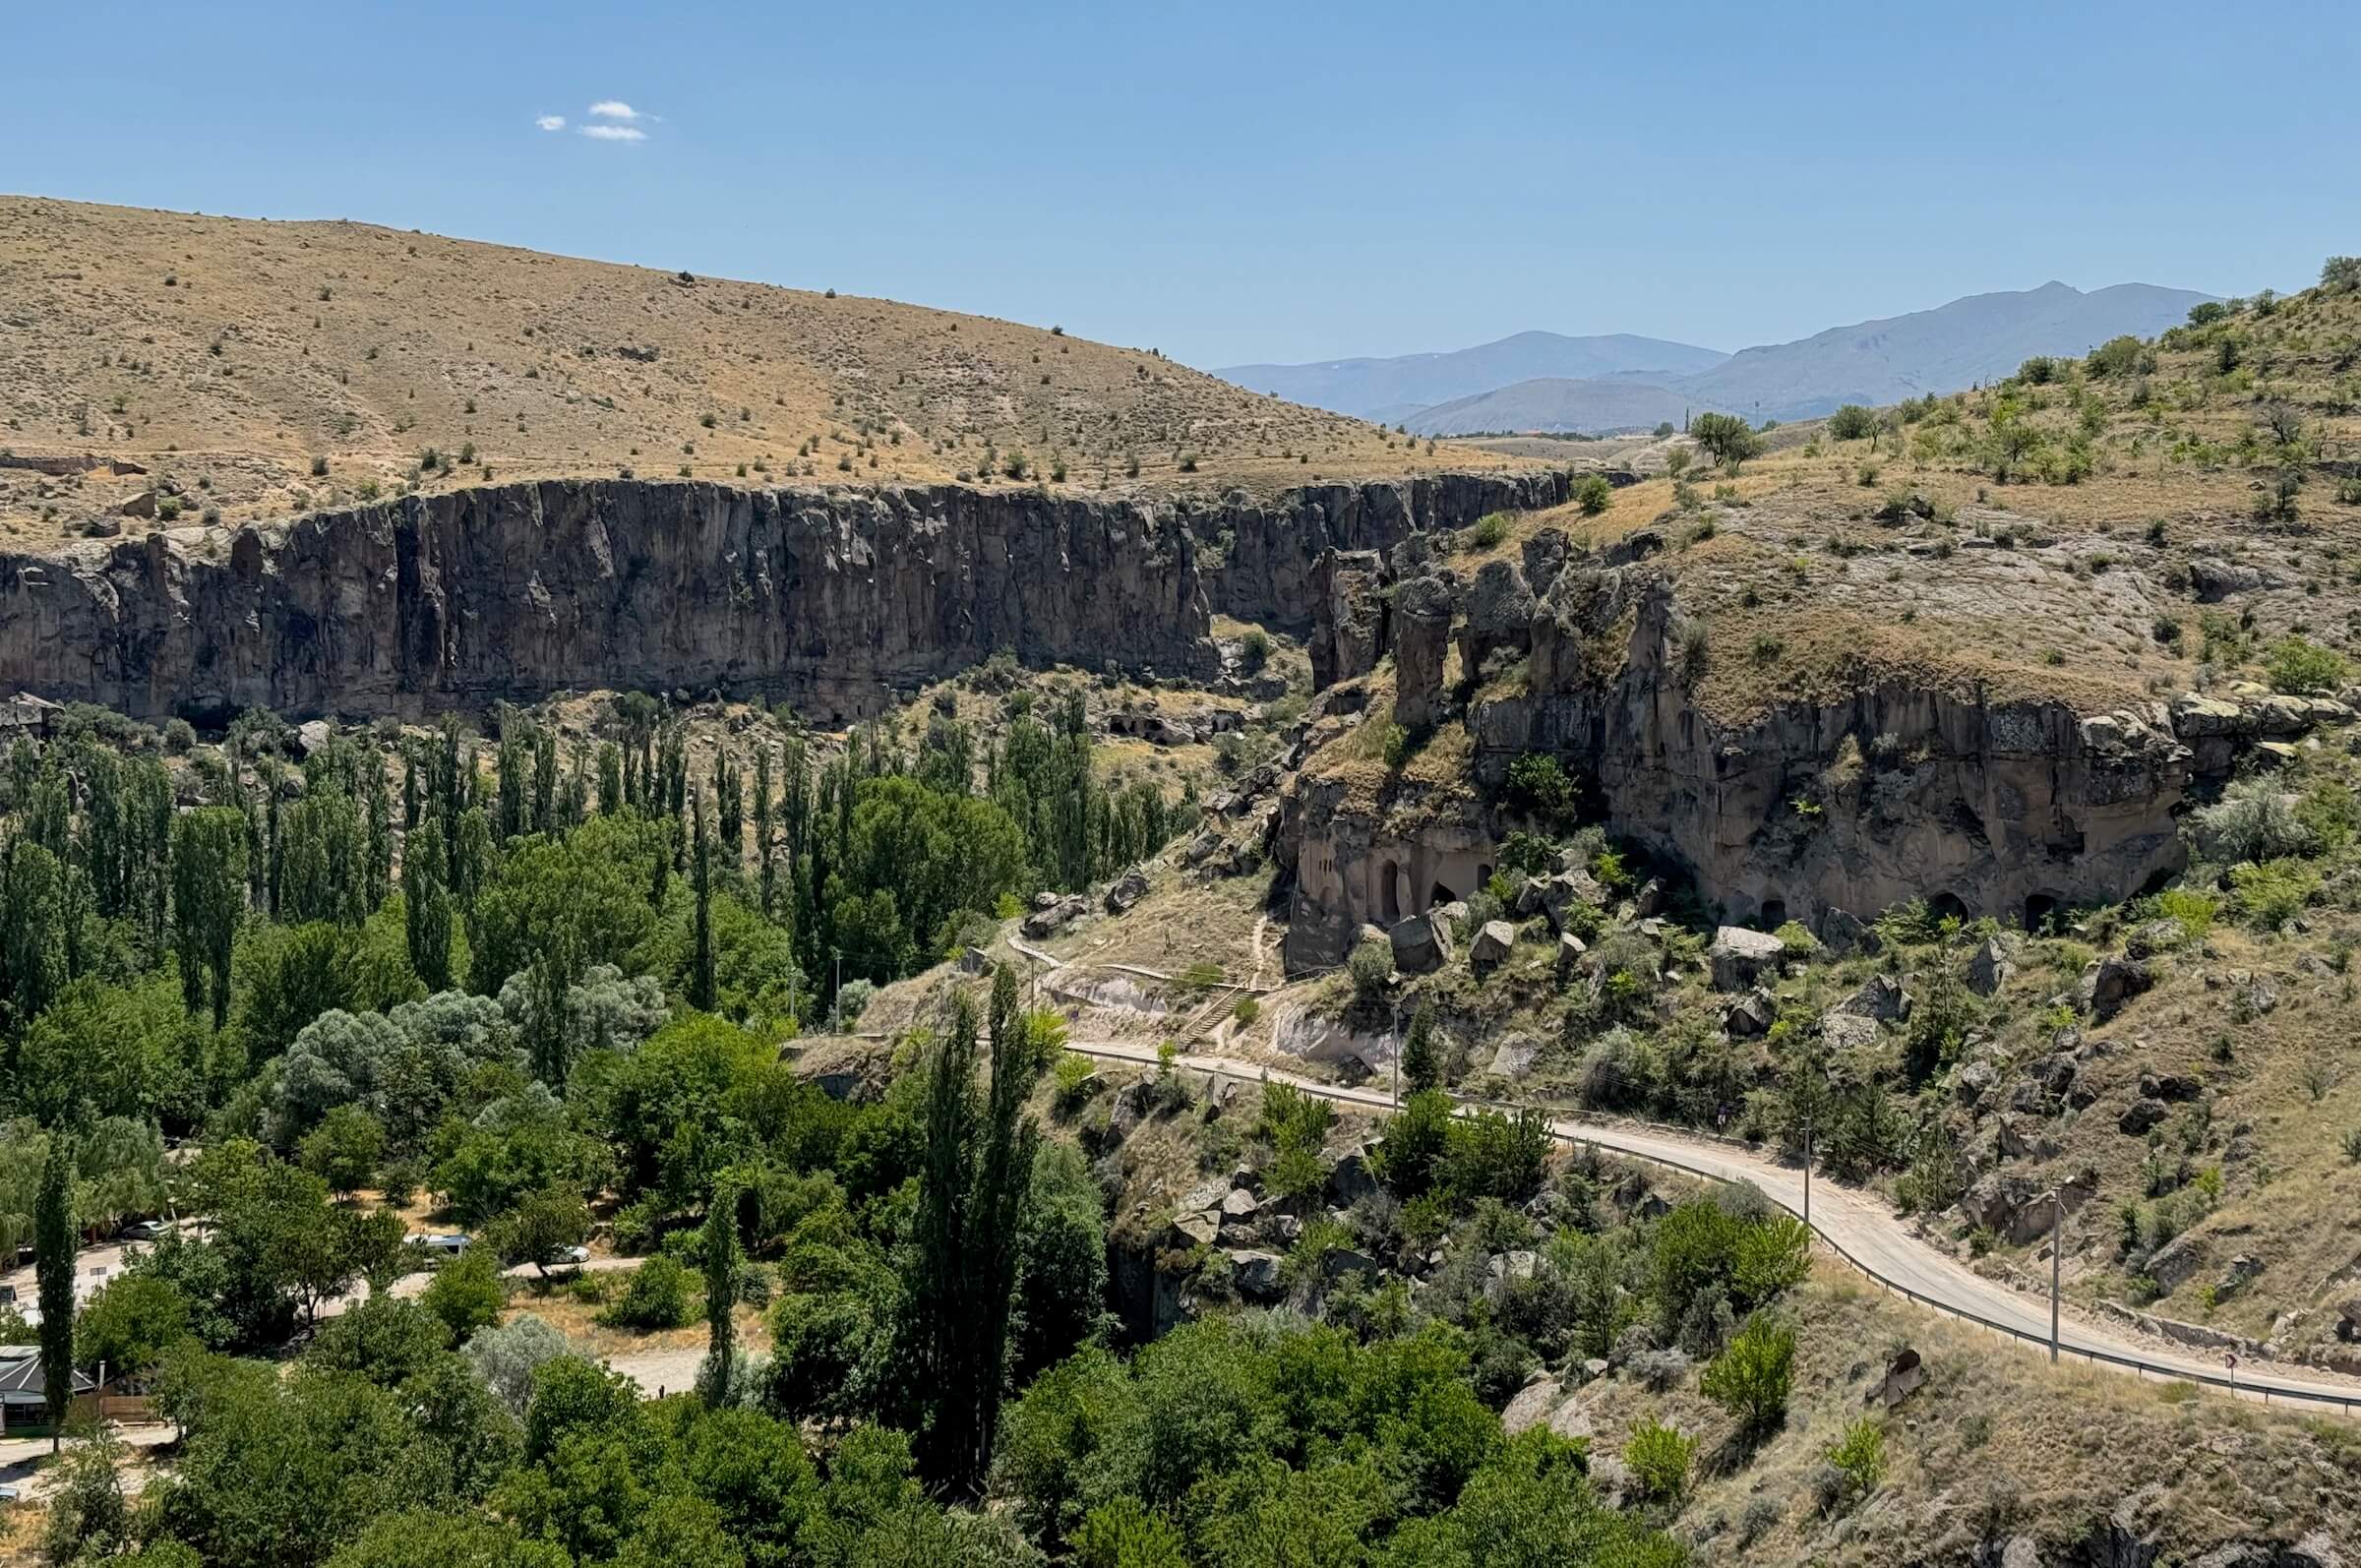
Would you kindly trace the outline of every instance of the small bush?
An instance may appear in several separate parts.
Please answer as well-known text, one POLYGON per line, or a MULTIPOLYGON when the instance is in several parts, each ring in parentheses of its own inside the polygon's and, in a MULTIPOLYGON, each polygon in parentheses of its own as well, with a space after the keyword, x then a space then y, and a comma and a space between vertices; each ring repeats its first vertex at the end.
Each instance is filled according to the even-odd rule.
POLYGON ((1089 1058, 1074 1052, 1063 1052, 1058 1058, 1054 1068, 1057 1104, 1059 1110, 1069 1114, 1080 1107, 1090 1096, 1093 1084, 1098 1081, 1095 1063, 1089 1058))
POLYGON ((2344 656, 2332 649, 2319 646, 2300 634, 2290 634, 2272 646, 2265 665, 2272 689, 2281 694, 2307 695, 2330 693, 2345 682, 2350 665, 2344 656))
POLYGON ((678 1260, 661 1253, 648 1259, 631 1274, 622 1291, 598 1315, 598 1321, 604 1326, 646 1332, 686 1326, 698 1316, 702 1303, 696 1299, 689 1272, 678 1260))
POLYGON ((1830 416, 1827 428, 1831 437, 1839 441, 1863 439, 1873 434, 1877 427, 1876 417, 1869 408, 1857 404, 1845 404, 1830 416))
POLYGON ((2251 923, 2264 930, 2275 930, 2296 916, 2307 905, 2319 884, 2318 874, 2299 862, 2283 859, 2236 866, 2230 874, 2238 904, 2251 923))
POLYGON ((1577 482, 1572 493, 1573 500, 1584 515, 1596 516, 1606 511, 1612 500, 1612 486, 1604 476, 1600 474, 1588 474, 1577 482))
POLYGON ((1469 531, 1470 542, 1473 548, 1490 548, 1504 541, 1510 529, 1507 513, 1495 512, 1482 516, 1469 531))
POLYGON ((1795 1339, 1792 1329, 1775 1326, 1758 1316, 1708 1365, 1700 1383, 1701 1392, 1736 1417, 1744 1433, 1753 1439, 1767 1434, 1784 1422, 1792 1382, 1795 1339))
POLYGON ((1353 982, 1357 996, 1365 999, 1373 997, 1382 992, 1394 972, 1391 941, 1373 936, 1363 940, 1354 948, 1348 958, 1347 968, 1353 982))
POLYGON ((1652 1502, 1675 1503, 1685 1494, 1697 1440, 1651 1418, 1636 1423, 1622 1451, 1623 1460, 1646 1498, 1652 1502))
POLYGON ((465 1341, 473 1332, 497 1323, 506 1304, 506 1291, 490 1248, 479 1245, 470 1248, 438 1272, 423 1294, 420 1303, 443 1323, 454 1344, 465 1341))
POLYGON ((1861 1417, 1846 1427, 1844 1438, 1828 1452, 1827 1463, 1842 1480, 1832 1508, 1829 1499, 1823 1498, 1824 1510, 1832 1512, 1846 1510, 1874 1491, 1884 1478, 1886 1468, 1883 1426, 1874 1417, 1861 1417))
POLYGON ((2214 895, 2192 889, 2172 888, 2155 895, 2154 906, 2157 917, 2177 921, 2192 939, 2202 938, 2210 928, 2219 910, 2219 899, 2214 895))
POLYGON ((2314 834, 2297 814, 2296 805, 2270 780, 2251 780, 2232 785, 2218 804, 2193 812, 2188 832, 2199 857, 2219 864, 2267 861, 2312 853, 2316 847, 2314 834))

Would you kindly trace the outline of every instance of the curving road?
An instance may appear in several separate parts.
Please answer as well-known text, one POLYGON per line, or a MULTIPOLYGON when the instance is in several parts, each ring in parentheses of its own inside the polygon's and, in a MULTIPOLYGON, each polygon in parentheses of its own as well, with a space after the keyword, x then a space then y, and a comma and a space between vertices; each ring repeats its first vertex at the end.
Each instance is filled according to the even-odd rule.
MULTIPOLYGON (((1809 1183, 1811 1229, 1840 1256, 1876 1281, 1936 1308, 2045 1346, 2051 1336, 2048 1302, 1982 1278, 1918 1238, 1879 1200, 1822 1179, 1809 1183)), ((2127 1373, 2233 1387, 2237 1394, 2361 1415, 2361 1381, 2308 1376, 2231 1374, 2217 1357, 2157 1350, 2067 1315, 2059 1321, 2058 1350, 2127 1373)), ((1551 1120, 1551 1132, 1562 1141, 1592 1145, 1717 1180, 1752 1182, 1775 1204, 1800 1217, 1806 1208, 1805 1172, 1749 1146, 1662 1130, 1576 1119, 1551 1120)), ((1387 1092, 1343 1087, 1235 1058, 1182 1054, 1177 1065, 1226 1077, 1286 1082, 1319 1097, 1366 1109, 1391 1110, 1387 1092)), ((1069 1043, 1067 1049, 1095 1057, 1155 1066, 1156 1049, 1122 1042, 1069 1043)))

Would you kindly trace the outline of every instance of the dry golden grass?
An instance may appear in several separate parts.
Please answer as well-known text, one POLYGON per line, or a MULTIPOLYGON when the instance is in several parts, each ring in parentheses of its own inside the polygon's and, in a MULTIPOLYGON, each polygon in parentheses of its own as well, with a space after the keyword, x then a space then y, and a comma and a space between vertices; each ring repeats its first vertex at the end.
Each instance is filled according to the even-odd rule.
MULTIPOLYGON (((597 1321, 601 1306, 575 1297, 559 1283, 543 1295, 524 1288, 513 1291, 503 1322, 524 1315, 537 1316, 565 1334, 578 1353, 592 1359, 670 1353, 701 1353, 707 1345, 709 1331, 701 1316, 692 1325, 674 1329, 640 1332, 610 1328, 597 1321)), ((763 1350, 771 1343, 766 1322, 760 1310, 741 1303, 732 1311, 741 1349, 763 1350)), ((604 1283, 611 1297, 622 1291, 629 1274, 617 1272, 592 1277, 604 1283)))
MULTIPOLYGON (((2267 583, 2216 613, 2248 618, 2246 658, 2289 631, 2351 647, 2361 607, 2361 509, 2343 479, 2361 447, 2361 296, 2313 293, 2215 327, 2168 333, 2143 375, 2096 376, 2078 361, 2058 362, 2047 384, 2014 383, 1935 401, 1872 438, 1836 441, 1822 420, 1775 430, 1735 475, 1717 470, 1684 442, 1643 444, 1590 459, 1625 461, 1651 477, 1618 490, 1596 517, 1568 506, 1512 519, 1507 536, 1483 548, 1463 531, 1450 568, 1467 575, 1490 559, 1516 559, 1534 530, 1551 526, 1595 550, 1654 528, 1685 621, 1702 626, 1710 657, 1689 695, 1717 718, 1742 719, 1796 696, 1834 698, 1874 681, 1895 680, 1999 699, 2058 697, 2089 711, 2169 694, 2199 685, 2202 607, 2191 602, 2190 565, 2207 556, 2260 569, 2267 583), (2304 471, 2294 517, 2258 515, 2258 506, 2283 463, 2304 471), (2037 450, 1999 469, 1995 432, 2010 423, 2038 433, 2037 450), (2292 445, 2272 425, 2282 406, 2301 422, 2292 445), (1686 452, 1690 462, 1676 481, 1665 460, 1686 452), (2233 340, 2235 368, 2220 370, 2223 339, 2233 340), (1914 496, 1915 510, 1898 513, 1888 504, 1914 496)), ((1486 447, 1534 455, 1537 438, 1513 438, 1486 447)))
MULTIPOLYGON (((2312 914, 2313 936, 2263 936, 2218 923, 2204 943, 2163 962, 2159 985, 2105 1024, 2090 1027, 2083 1080, 2098 1100, 2056 1133, 2059 1155, 2022 1167, 2040 1184, 2094 1168, 2107 1203, 2084 1216, 2070 1236, 2071 1293, 2083 1300, 2131 1298, 2134 1286, 2119 1255, 2117 1202, 2146 1195, 2149 1141, 2118 1131, 2117 1119, 2137 1097, 2144 1072, 2203 1084, 2208 1104, 2179 1107, 2157 1135, 2168 1166, 2221 1175, 2221 1198, 2184 1233, 2201 1259, 2193 1275, 2153 1304, 2155 1311, 2258 1339, 2280 1338, 2282 1314, 2295 1313, 2282 1336, 2293 1346, 2331 1339, 2335 1302, 2348 1293, 2361 1255, 2361 1173, 2340 1147, 2345 1134, 2361 1127, 2361 1047, 2353 1037, 2354 984, 2317 961, 2323 949, 2353 941, 2361 923, 2339 911, 2312 914), (2216 1297, 2215 1287, 2238 1254, 2260 1259, 2264 1271, 2242 1291, 2216 1297), (2262 978, 2275 995, 2270 1009, 2258 1013, 2228 977, 2236 971, 2262 978)), ((2046 966, 2028 968, 2001 997, 2002 1018, 2028 1019, 2072 978, 2046 966)), ((2045 1253, 2038 1242, 2017 1260, 2037 1273, 2045 1253)))
MULTIPOLYGON (((438 489, 497 479, 636 472, 744 483, 941 481, 980 471, 1023 454, 1028 484, 1062 467, 1079 492, 1256 488, 1447 468, 1532 467, 1532 461, 1411 441, 1364 423, 1246 392, 1144 350, 1114 347, 1011 323, 879 300, 676 274, 343 221, 275 222, 0 197, 0 316, 34 329, 0 336, 0 446, 26 453, 131 459, 187 486, 191 505, 234 520, 351 500, 362 487, 438 489), (426 448, 451 465, 416 473, 426 448)), ((22 538, 51 537, 144 490, 149 479, 57 480, 0 469, 0 523, 22 538)))
POLYGON ((1673 1528, 1689 1538, 1709 1538, 1749 1564, 1874 1564, 1967 1560, 1983 1538, 2035 1537, 2049 1561, 2149 1482, 2167 1482, 2148 1522, 2167 1543, 2166 1561, 2190 1561, 2228 1539, 2294 1540, 2315 1530, 2348 1542, 2361 1528, 2360 1443, 2349 1430, 2287 1413, 2071 1364, 2051 1368, 2038 1353, 1880 1296, 1840 1264, 1824 1261, 1792 1300, 1800 1326, 1793 1399, 1786 1427, 1738 1469, 1717 1470, 1706 1464, 1730 1435, 1730 1418, 1696 1393, 1694 1378, 1662 1397, 1617 1378, 1577 1396, 1591 1416, 1599 1451, 1619 1451, 1632 1422, 1653 1416, 1700 1437, 1698 1479, 1673 1528), (1856 1417, 1892 1352, 1905 1344, 1920 1352, 1929 1381, 1884 1420, 1887 1478, 1873 1494, 1841 1518, 1821 1515, 1812 1496, 1811 1475, 1856 1417), (1746 1541, 1749 1509, 1757 1528, 1746 1541))

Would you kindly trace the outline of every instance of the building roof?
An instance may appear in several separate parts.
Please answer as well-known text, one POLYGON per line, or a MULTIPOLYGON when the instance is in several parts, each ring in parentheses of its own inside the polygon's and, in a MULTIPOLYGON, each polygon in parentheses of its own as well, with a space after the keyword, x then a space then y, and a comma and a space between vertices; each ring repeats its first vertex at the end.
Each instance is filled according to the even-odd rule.
MULTIPOLYGON (((16 1404, 46 1400, 46 1381, 38 1346, 0 1346, 0 1401, 16 1404)), ((80 1394, 91 1392, 95 1387, 93 1378, 77 1369, 73 1376, 73 1393, 80 1394)))

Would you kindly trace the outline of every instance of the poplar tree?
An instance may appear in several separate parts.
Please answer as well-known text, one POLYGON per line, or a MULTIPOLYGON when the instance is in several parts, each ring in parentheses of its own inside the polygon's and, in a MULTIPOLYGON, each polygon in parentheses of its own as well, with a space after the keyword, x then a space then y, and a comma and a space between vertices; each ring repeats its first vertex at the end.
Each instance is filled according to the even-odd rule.
POLYGON ((693 888, 694 892, 694 951, 690 990, 690 1003, 701 1011, 711 1011, 715 1003, 715 967, 710 919, 711 876, 711 842, 706 825, 701 796, 694 802, 693 888))
POLYGON ((439 826, 431 820, 423 823, 406 839, 402 875, 406 935, 411 967, 431 994, 447 990, 451 987, 451 901, 441 879, 447 864, 439 826))
POLYGON ((67 1405, 72 1393, 75 1302, 76 1237, 71 1209, 73 1171, 67 1136, 61 1128, 50 1133, 37 1189, 34 1219, 35 1273, 42 1319, 39 1331, 40 1357, 45 1383, 46 1408, 55 1455, 67 1405))
POLYGON ((735 1335, 732 1313, 738 1296, 742 1254, 737 1229, 738 1181, 727 1172, 715 1182, 701 1236, 708 1332, 708 1355, 701 1372, 705 1387, 701 1391, 708 1406, 719 1406, 728 1402, 734 1382, 735 1335))
POLYGON ((977 1095, 978 1017, 968 997, 955 997, 948 1031, 930 1062, 927 1087, 926 1141, 910 1281, 910 1336, 923 1387, 932 1394, 932 1418, 926 1427, 927 1465, 937 1479, 958 1495, 976 1495, 991 1459, 1005 1377, 1007 1332, 1019 1250, 1019 1223, 1039 1142, 1038 1127, 1020 1113, 1032 1078, 1012 971, 1003 966, 995 975, 991 1013, 995 1047, 985 1094, 977 1095))
POLYGON ((0 874, 0 978, 16 1023, 20 1028, 45 1009, 69 979, 66 931, 68 898, 64 869, 53 853, 39 844, 21 838, 10 842, 0 874))
POLYGON ((1441 1053, 1436 1039, 1431 1003, 1422 998, 1415 1011, 1402 1052, 1401 1064, 1402 1086, 1406 1095, 1440 1088, 1442 1076, 1441 1053))
POLYGON ((244 889, 248 872, 245 814, 234 808, 213 806, 183 814, 174 820, 171 843, 175 944, 179 957, 184 1004, 193 1013, 210 1004, 215 1029, 225 1024, 229 997, 230 961, 238 920, 244 909, 244 889))
POLYGON ((759 884, 759 908, 766 918, 773 917, 775 906, 775 867, 772 843, 773 814, 772 804, 771 753, 768 744, 757 747, 756 757, 754 816, 759 884))

